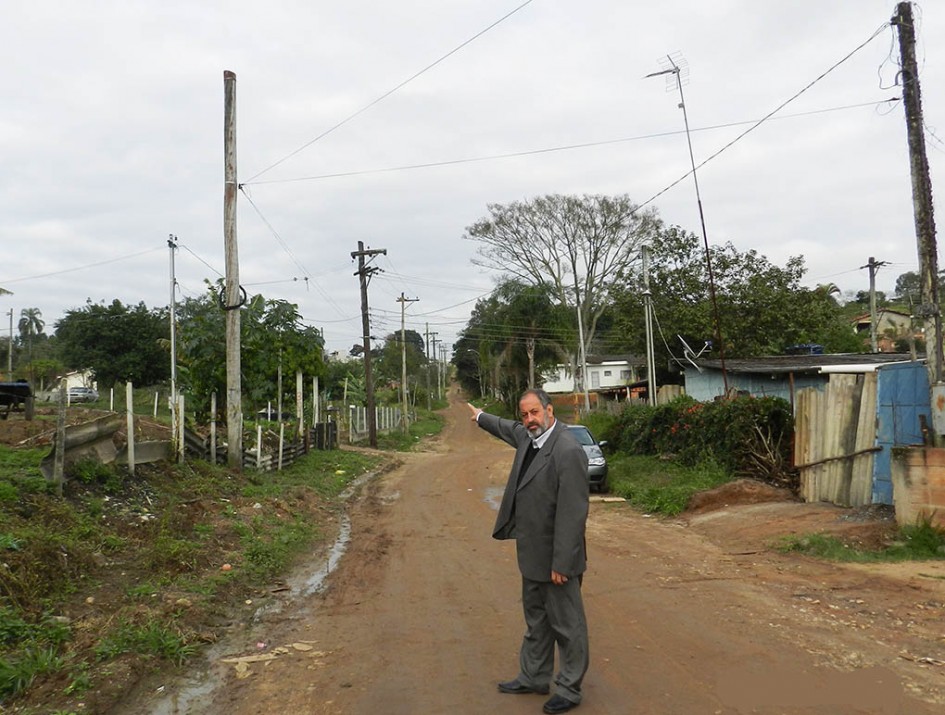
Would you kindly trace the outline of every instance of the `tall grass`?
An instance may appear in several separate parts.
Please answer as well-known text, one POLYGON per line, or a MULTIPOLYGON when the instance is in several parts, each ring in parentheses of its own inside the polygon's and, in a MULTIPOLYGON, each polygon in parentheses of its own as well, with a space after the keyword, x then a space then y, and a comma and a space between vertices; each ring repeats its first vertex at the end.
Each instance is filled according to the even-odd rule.
POLYGON ((714 488, 729 481, 733 478, 717 464, 707 462, 691 467, 684 466, 670 460, 647 455, 629 455, 624 452, 608 457, 610 486, 614 494, 625 498, 634 506, 645 511, 670 516, 676 515, 685 510, 694 493, 714 488))

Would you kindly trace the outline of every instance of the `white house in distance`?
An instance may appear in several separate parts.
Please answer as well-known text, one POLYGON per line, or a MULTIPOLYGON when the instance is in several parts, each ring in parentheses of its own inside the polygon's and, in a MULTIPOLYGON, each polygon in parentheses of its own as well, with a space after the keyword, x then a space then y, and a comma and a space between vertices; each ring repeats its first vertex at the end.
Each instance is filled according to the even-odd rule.
MULTIPOLYGON (((587 356, 586 388, 590 391, 611 390, 629 385, 640 380, 645 373, 645 360, 632 356, 587 356)), ((575 391, 574 377, 569 364, 558 364, 554 372, 544 373, 543 389, 550 394, 571 393, 575 391)))

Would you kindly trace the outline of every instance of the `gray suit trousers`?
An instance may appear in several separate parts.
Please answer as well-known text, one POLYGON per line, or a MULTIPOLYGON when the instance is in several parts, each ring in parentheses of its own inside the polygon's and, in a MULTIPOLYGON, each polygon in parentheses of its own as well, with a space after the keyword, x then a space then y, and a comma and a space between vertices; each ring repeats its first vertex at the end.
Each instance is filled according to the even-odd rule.
POLYGON ((559 670, 554 682, 554 692, 568 700, 577 703, 581 701, 581 684, 589 665, 588 632, 582 600, 580 578, 572 578, 565 584, 558 586, 548 581, 533 581, 523 577, 522 598, 526 629, 520 652, 520 682, 540 690, 550 685, 554 667, 554 647, 557 642, 559 655, 559 670))

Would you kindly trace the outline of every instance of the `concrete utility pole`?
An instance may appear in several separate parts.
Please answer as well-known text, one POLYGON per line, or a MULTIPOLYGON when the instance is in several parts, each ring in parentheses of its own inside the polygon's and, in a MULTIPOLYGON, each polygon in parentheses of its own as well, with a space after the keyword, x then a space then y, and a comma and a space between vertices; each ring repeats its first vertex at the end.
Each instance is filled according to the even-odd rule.
POLYGON ((402 429, 405 434, 409 431, 408 395, 407 380, 406 353, 405 330, 405 312, 406 304, 412 302, 418 302, 420 298, 410 299, 406 299, 403 291, 397 300, 401 305, 402 318, 401 333, 402 373, 402 429))
POLYGON ((581 362, 581 383, 584 399, 585 414, 590 412, 590 405, 589 394, 587 384, 587 365, 586 348, 584 336, 584 331, 581 308, 581 300, 575 272, 575 289, 577 318, 579 338, 579 354, 581 362))
MULTIPOLYGON (((428 360, 432 360, 432 366, 437 370, 437 385, 439 385, 439 369, 437 361, 437 343, 439 342, 437 339, 438 332, 428 332, 428 341, 427 345, 429 351, 428 360)), ((430 364, 428 361, 428 377, 429 375, 430 364)), ((430 386, 430 391, 432 394, 432 386, 430 386)))
POLYGON ((939 306, 937 249, 930 176, 925 144, 920 86, 915 51, 915 30, 911 2, 899 2, 890 23, 898 28, 900 50, 901 80, 906 121, 911 174, 915 226, 917 241, 922 304, 915 309, 916 316, 925 320, 927 363, 931 395, 932 417, 937 446, 942 440, 940 436, 945 435, 945 411, 937 405, 939 397, 945 397, 945 384, 943 380, 943 356, 941 314, 939 306))
POLYGON ((881 261, 877 262, 873 257, 869 257, 867 265, 860 267, 869 269, 869 296, 870 318, 870 338, 871 352, 875 353, 879 352, 877 338, 877 313, 875 284, 876 272, 879 268, 887 264, 887 262, 881 261))
POLYGON ((363 241, 359 241, 357 251, 351 253, 352 258, 357 258, 359 269, 353 274, 359 276, 361 299, 363 342, 363 347, 365 371, 366 405, 369 440, 370 447, 377 448, 377 435, 376 410, 370 350, 371 350, 370 321, 368 309, 368 296, 367 289, 371 276, 381 269, 374 267, 367 267, 365 259, 371 259, 379 254, 386 255, 386 249, 365 249, 363 241))
POLYGON ((9 319, 9 329, 8 364, 8 380, 13 381, 12 365, 13 345, 13 320, 14 312, 12 308, 8 311, 9 319))
POLYGON ((427 409, 432 410, 432 396, 430 380, 429 360, 430 354, 430 336, 429 325, 428 321, 425 325, 425 341, 424 345, 426 361, 425 370, 427 394, 427 409))
POLYGON ((226 399, 228 444, 227 461, 229 468, 238 471, 242 470, 242 435, 240 309, 242 305, 237 244, 237 206, 236 109, 236 74, 230 71, 224 71, 225 102, 224 121, 225 184, 224 203, 225 280, 223 307, 226 313, 226 399))
POLYGON ((656 406, 656 395, 655 355, 652 322, 653 313, 652 302, 649 280, 649 246, 645 245, 641 248, 642 256, 642 268, 643 272, 646 342, 647 378, 647 389, 648 405, 656 406))
POLYGON ((437 388, 438 400, 441 399, 440 376, 440 371, 438 359, 438 343, 442 342, 435 337, 439 334, 435 332, 430 334, 433 336, 431 340, 432 344, 432 357, 437 379, 437 388))
POLYGON ((170 271, 169 322, 170 346, 170 393, 169 402, 171 422, 171 439, 173 451, 177 454, 176 439, 178 430, 177 421, 176 359, 176 320, 175 315, 176 297, 175 253, 177 246, 177 237, 171 234, 168 239, 170 271))

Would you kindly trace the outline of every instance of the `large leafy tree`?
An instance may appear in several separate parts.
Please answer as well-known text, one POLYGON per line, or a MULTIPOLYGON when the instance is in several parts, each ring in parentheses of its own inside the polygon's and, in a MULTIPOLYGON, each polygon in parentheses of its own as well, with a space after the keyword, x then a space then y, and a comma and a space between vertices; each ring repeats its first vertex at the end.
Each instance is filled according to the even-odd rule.
MULTIPOLYGON (((464 237, 480 244, 476 263, 494 269, 519 282, 540 288, 559 305, 573 308, 580 315, 585 345, 592 343, 596 334, 598 321, 612 299, 612 292, 621 276, 627 274, 638 261, 640 245, 655 235, 661 223, 653 209, 641 210, 626 196, 580 196, 549 195, 527 201, 488 205, 489 215, 467 228, 464 237)), ((569 353, 573 356, 578 352, 576 347, 569 353)))
MULTIPOLYGON (((408 385, 418 386, 425 383, 428 360, 425 354, 423 336, 413 330, 405 330, 403 344, 400 331, 388 334, 380 348, 372 353, 376 360, 374 374, 375 384, 381 388, 398 388, 403 379, 404 358, 406 363, 408 385)), ((414 394, 414 388, 410 387, 410 393, 414 394)))
POLYGON ((91 368, 100 384, 108 388, 119 381, 130 381, 138 385, 153 385, 169 378, 170 360, 166 345, 169 329, 166 309, 149 309, 142 302, 135 306, 124 305, 117 299, 110 304, 87 302, 84 307, 70 310, 56 323, 56 334, 59 356, 64 364, 75 369, 91 368))
MULTIPOLYGON (((830 290, 809 289, 800 285, 805 269, 802 257, 790 257, 784 266, 773 265, 766 257, 753 250, 741 252, 730 244, 710 247, 722 335, 726 356, 739 357, 781 354, 792 344, 819 343, 828 351, 854 352, 862 349, 830 290)), ((702 242, 694 234, 672 227, 662 231, 653 243, 650 286, 659 332, 656 341, 657 362, 664 365, 669 356, 682 354, 681 336, 693 349, 698 350, 715 335, 713 311, 708 295, 708 279, 702 242)), ((618 327, 627 337, 629 348, 642 353, 644 349, 644 315, 642 289, 637 283, 624 290, 615 303, 618 327)))
POLYGON ((470 321, 454 347, 454 362, 460 382, 471 392, 485 393, 485 382, 490 385, 492 393, 513 403, 524 388, 540 386, 542 372, 559 362, 567 361, 570 356, 569 347, 574 343, 575 335, 569 309, 557 304, 544 288, 513 280, 500 284, 490 296, 477 302, 470 321))
MULTIPOLYGON (((268 300, 260 295, 253 295, 241 309, 241 367, 243 396, 250 407, 257 408, 278 399, 278 376, 280 371, 292 379, 284 381, 294 395, 294 376, 297 370, 310 377, 324 376, 323 340, 317 329, 303 324, 296 305, 280 300, 268 300)), ((200 410, 208 409, 212 393, 224 395, 226 386, 225 315, 219 304, 219 286, 209 285, 207 293, 197 298, 188 298, 178 307, 178 358, 181 386, 191 394, 200 410)))

